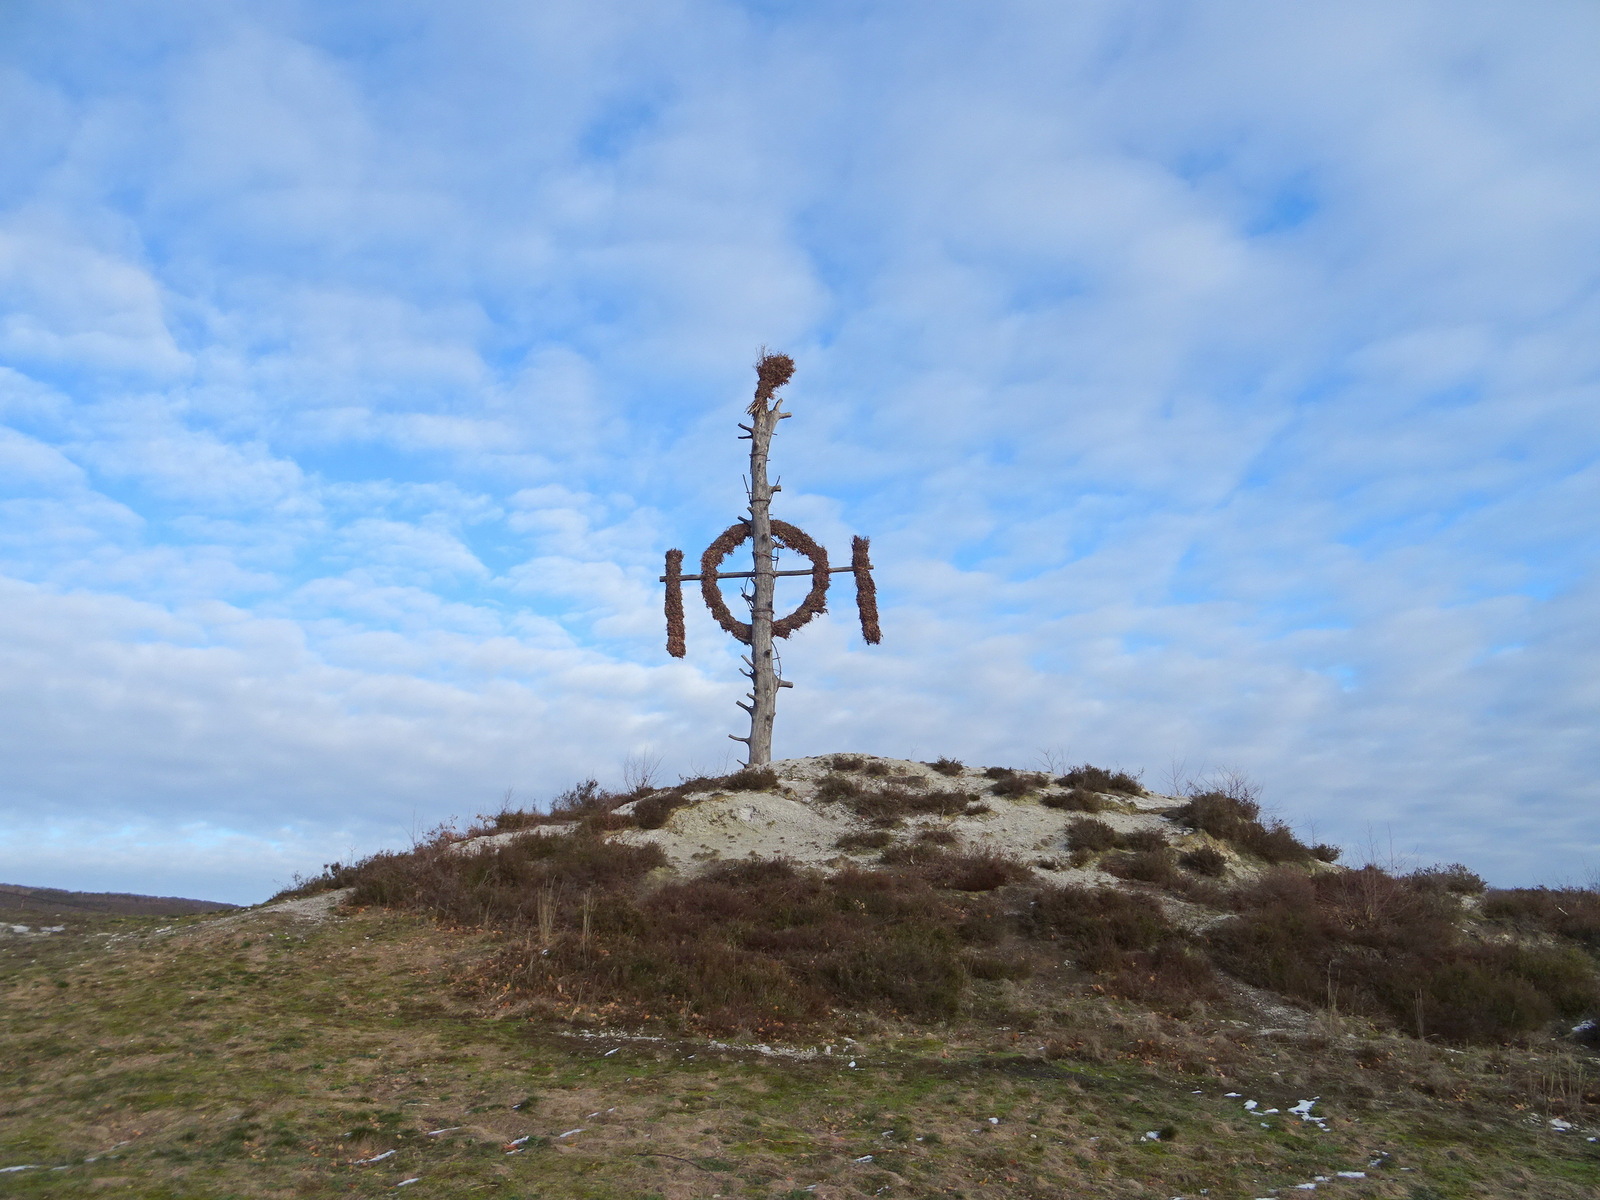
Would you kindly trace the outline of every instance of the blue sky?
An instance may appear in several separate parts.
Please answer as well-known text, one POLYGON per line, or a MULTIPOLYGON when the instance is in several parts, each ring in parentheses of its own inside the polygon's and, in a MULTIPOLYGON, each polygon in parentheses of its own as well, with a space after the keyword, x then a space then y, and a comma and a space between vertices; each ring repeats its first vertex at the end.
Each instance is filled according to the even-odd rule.
POLYGON ((845 600, 789 643, 776 753, 840 750, 1018 765, 1071 760, 1142 769, 1149 785, 1239 769, 1296 825, 1361 857, 1466 862, 1498 883, 1586 881, 1597 872, 1600 427, 1600 13, 1589 3, 812 3, 78 3, 13 0, 0 17, 0 880, 256 900, 300 873, 496 806, 507 789, 531 803, 586 775, 618 783, 627 755, 660 755, 664 777, 731 766, 740 719, 734 647, 692 603, 687 661, 666 658, 656 577, 668 546, 695 555, 741 508, 739 419, 760 345, 788 350, 799 366, 776 451, 781 514, 844 555, 852 532, 873 536, 886 640, 865 648, 845 600))

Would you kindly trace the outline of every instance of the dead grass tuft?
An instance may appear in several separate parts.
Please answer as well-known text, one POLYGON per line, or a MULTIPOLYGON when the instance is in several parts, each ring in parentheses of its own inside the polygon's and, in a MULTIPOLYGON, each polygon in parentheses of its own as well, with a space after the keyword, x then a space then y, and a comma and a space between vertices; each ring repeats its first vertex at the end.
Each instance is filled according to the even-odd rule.
POLYGON ((775 771, 769 767, 756 768, 746 767, 728 776, 722 783, 729 791, 768 791, 776 789, 778 785, 778 777, 775 771))

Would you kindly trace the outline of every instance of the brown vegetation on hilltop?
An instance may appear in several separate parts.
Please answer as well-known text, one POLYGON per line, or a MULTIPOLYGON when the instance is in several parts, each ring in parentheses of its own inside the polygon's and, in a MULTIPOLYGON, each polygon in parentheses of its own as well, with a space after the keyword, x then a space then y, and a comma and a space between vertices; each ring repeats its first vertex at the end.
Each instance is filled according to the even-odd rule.
POLYGON ((816 798, 822 802, 841 804, 858 817, 881 827, 896 827, 908 817, 919 815, 951 816, 967 811, 977 797, 971 793, 948 790, 929 791, 895 784, 869 785, 847 775, 834 773, 824 777, 817 786, 816 798))
POLYGON ((1456 895, 1433 886, 1425 874, 1399 878, 1370 865, 1359 870, 1311 875, 1283 867, 1230 895, 1236 916, 1215 928, 1206 938, 1219 964, 1236 976, 1311 1006, 1325 1005, 1384 1019, 1417 1034, 1458 1042, 1484 1041, 1539 1028, 1557 1017, 1574 1018, 1593 1012, 1600 1001, 1594 961, 1575 947, 1499 942, 1468 936, 1456 895))
POLYGON ((1060 810, 1093 813, 1105 812, 1111 806, 1099 794, 1080 788, 1074 788, 1062 793, 1053 792, 1045 795, 1039 800, 1044 806, 1060 810))
MULTIPOLYGON (((581 828, 565 835, 522 838, 472 854, 441 838, 403 854, 381 854, 343 872, 356 902, 414 909, 456 925, 483 926, 505 937, 492 974, 499 987, 547 1002, 604 1003, 633 1019, 663 1019, 683 1027, 779 1034, 854 1008, 926 1021, 958 1013, 975 979, 1021 978, 1033 972, 1048 942, 1067 943, 1071 958, 1102 991, 1175 1012, 1221 996, 1217 969, 1310 1007, 1331 1006, 1449 1042, 1487 1041, 1594 1012, 1600 1001, 1593 962, 1577 948, 1487 942, 1464 934, 1459 899, 1426 874, 1399 878, 1373 868, 1313 875, 1287 867, 1219 896, 1232 914, 1204 935, 1185 933, 1148 896, 1116 890, 1042 886, 1025 867, 999 854, 953 850, 938 834, 886 847, 878 868, 824 872, 775 861, 714 864, 699 876, 651 885, 650 876, 665 860, 658 847, 611 843, 599 830, 581 828)), ((1177 869, 1167 848, 1127 850, 1114 866, 1124 878, 1160 885, 1177 869)), ((1507 921, 1546 911, 1526 900, 1507 921)), ((877 846, 869 834, 852 849, 877 846)), ((1110 829, 1085 819, 1081 830, 1110 829)))
MULTIPOLYGON (((1481 909, 1483 916, 1527 931, 1571 939, 1600 952, 1600 890, 1570 887, 1558 888, 1539 887, 1518 889, 1494 889, 1486 891, 1481 909)), ((1483 891, 1482 881, 1477 879, 1478 891, 1483 891)))
POLYGON ((1137 778, 1121 771, 1112 771, 1086 764, 1068 771, 1055 781, 1058 786, 1095 792, 1124 794, 1137 796, 1143 794, 1144 790, 1137 778))
MULTIPOLYGON (((982 808, 969 792, 938 789, 863 755, 834 755, 815 787, 815 802, 845 809, 862 823, 837 837, 836 849, 877 859, 840 870, 768 861, 713 863, 693 877, 664 878, 662 850, 608 840, 617 827, 661 828, 677 806, 721 793, 778 788, 772 769, 685 780, 675 788, 611 795, 588 780, 558 797, 548 814, 498 814, 473 832, 497 832, 560 819, 574 828, 467 851, 448 829, 410 851, 339 866, 305 887, 354 886, 356 902, 417 910, 452 924, 493 930, 504 946, 485 983, 548 1009, 601 1004, 628 1020, 660 1020, 683 1028, 780 1034, 858 1011, 921 1021, 946 1019, 973 1002, 974 990, 1033 977, 1029 987, 1088 988, 1169 1012, 1226 1003, 1228 975, 1306 1007, 1360 1016, 1416 1035, 1459 1043, 1491 1041, 1600 1012, 1594 950, 1600 946, 1600 895, 1580 889, 1488 890, 1467 868, 1451 865, 1398 876, 1370 867, 1348 872, 1323 865, 1333 855, 1300 842, 1282 822, 1264 821, 1253 792, 1244 787, 1197 791, 1170 817, 1177 829, 1119 829, 1088 814, 1072 818, 1063 832, 1075 865, 1094 864, 1121 882, 1110 888, 1053 887, 1001 847, 913 818, 968 816, 982 808), (1211 913, 1174 924, 1170 912, 1211 913), (1077 974, 1060 975, 1063 950, 1077 974)), ((1138 786, 1133 777, 1085 766, 1070 772, 1040 799, 1054 808, 1120 806, 1101 792, 1138 786)), ((990 767, 991 790, 1022 803, 1044 777, 990 767)))
POLYGON ((1262 822, 1260 804, 1250 797, 1214 790, 1196 793, 1171 816, 1182 825, 1234 845, 1239 849, 1271 864, 1335 860, 1338 856, 1337 848, 1326 846, 1309 846, 1299 840, 1286 823, 1276 820, 1262 822))
POLYGON ((717 863, 698 876, 647 886, 646 877, 664 861, 659 848, 613 844, 595 832, 523 838, 474 854, 460 854, 445 840, 406 853, 378 855, 355 869, 353 902, 412 908, 453 924, 483 926, 506 937, 492 973, 496 986, 546 1002, 600 1004, 623 1016, 721 1032, 740 1030, 769 1036, 815 1024, 838 1011, 856 1009, 921 1020, 948 1019, 959 1012, 974 981, 1026 978, 1049 943, 1068 950, 1103 991, 1179 1012, 1216 992, 1210 967, 1151 900, 1110 890, 1040 886, 1026 867, 999 854, 954 851, 938 830, 885 852, 880 868, 822 872, 775 861, 717 863))

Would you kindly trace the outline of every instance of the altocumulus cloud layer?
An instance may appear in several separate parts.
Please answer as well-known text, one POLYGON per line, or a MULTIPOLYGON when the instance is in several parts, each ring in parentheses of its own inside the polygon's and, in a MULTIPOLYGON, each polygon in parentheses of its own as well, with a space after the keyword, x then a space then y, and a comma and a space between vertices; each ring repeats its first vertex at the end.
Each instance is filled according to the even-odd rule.
POLYGON ((1600 17, 1590 3, 774 4, 711 2, 80 4, 21 0, 0 18, 0 880, 257 899, 298 872, 495 805, 508 786, 531 801, 589 773, 614 782, 625 754, 661 754, 666 777, 732 761, 733 646, 696 613, 683 664, 663 655, 656 578, 666 546, 697 552, 740 507, 738 418, 758 345, 786 348, 801 364, 777 451, 783 513, 842 553, 852 531, 874 535, 887 641, 869 652, 850 628, 847 602, 791 643, 778 754, 841 749, 1025 765, 1044 755, 1167 771, 1246 770, 1283 814, 1329 841, 1470 864, 1499 882, 1581 880, 1600 863, 1595 817, 1600 667, 1596 440, 1600 430, 1600 92, 1592 68, 1600 17))

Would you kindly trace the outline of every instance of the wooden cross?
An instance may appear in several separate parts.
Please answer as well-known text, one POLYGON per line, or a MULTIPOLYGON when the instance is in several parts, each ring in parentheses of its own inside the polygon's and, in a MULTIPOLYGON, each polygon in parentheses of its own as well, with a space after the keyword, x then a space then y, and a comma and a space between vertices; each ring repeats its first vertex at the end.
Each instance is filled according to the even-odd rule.
POLYGON ((778 677, 772 639, 785 638, 826 609, 826 596, 831 574, 848 571, 854 575, 859 616, 864 639, 871 645, 881 641, 867 537, 853 537, 851 567, 830 567, 826 551, 799 528, 770 516, 771 498, 781 487, 768 482, 768 461, 771 439, 779 421, 788 417, 775 393, 793 376, 794 362, 788 355, 763 353, 756 366, 758 381, 743 438, 752 441, 748 490, 749 516, 736 522, 715 539, 702 555, 699 574, 682 574, 683 551, 675 549, 666 552, 665 597, 668 654, 682 658, 686 653, 681 584, 686 581, 700 581, 703 599, 723 630, 752 648, 743 673, 753 682, 747 703, 739 703, 751 719, 749 737, 728 736, 747 745, 749 768, 770 764, 777 690, 793 684, 778 677), (813 580, 809 593, 794 613, 774 619, 774 580, 780 576, 808 576, 813 580), (750 623, 737 620, 728 609, 718 582, 723 579, 754 579, 754 592, 745 594, 750 606, 750 623), (753 571, 721 572, 721 561, 747 539, 752 543, 753 571), (809 570, 775 570, 776 552, 779 547, 801 554, 812 563, 809 570))

